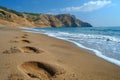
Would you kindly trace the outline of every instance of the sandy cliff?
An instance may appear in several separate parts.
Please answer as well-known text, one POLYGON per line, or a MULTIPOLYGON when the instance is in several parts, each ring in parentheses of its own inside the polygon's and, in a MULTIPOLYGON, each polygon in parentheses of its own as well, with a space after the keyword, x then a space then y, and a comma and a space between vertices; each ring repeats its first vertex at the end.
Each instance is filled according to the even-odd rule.
POLYGON ((92 25, 88 23, 82 21, 78 19, 73 15, 67 14, 61 14, 57 15, 45 14, 29 13, 24 13, 15 11, 4 7, 0 7, 0 23, 5 25, 14 26, 22 26, 37 27, 84 27, 82 26, 87 27, 92 27, 92 25))

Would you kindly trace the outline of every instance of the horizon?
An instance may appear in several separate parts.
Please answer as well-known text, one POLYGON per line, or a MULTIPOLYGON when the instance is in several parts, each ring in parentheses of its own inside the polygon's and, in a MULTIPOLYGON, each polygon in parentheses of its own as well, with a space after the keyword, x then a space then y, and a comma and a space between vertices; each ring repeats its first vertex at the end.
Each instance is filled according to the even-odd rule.
POLYGON ((26 12, 35 13, 52 14, 54 15, 59 14, 71 14, 76 16, 76 18, 77 18, 83 21, 83 22, 87 22, 93 25, 94 26, 98 27, 101 26, 120 26, 119 20, 120 22, 120 15, 119 17, 120 11, 118 10, 120 6, 119 5, 120 1, 114 0, 75 0, 77 1, 69 0, 65 0, 57 1, 53 0, 51 1, 47 0, 43 0, 39 1, 40 0, 33 1, 35 0, 31 0, 27 1, 29 0, 23 1, 24 0, 15 1, 11 2, 11 1, 0 0, 0 6, 2 6, 10 9, 15 10, 19 12, 26 12), (51 2, 53 1, 54 3, 51 2), (42 5, 45 4, 47 5, 42 5))

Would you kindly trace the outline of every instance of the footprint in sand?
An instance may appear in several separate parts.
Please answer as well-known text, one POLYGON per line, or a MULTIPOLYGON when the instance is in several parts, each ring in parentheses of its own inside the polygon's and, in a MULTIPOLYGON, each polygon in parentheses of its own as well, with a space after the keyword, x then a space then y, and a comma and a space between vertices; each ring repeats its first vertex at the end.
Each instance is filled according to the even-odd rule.
POLYGON ((45 64, 38 62, 32 61, 30 62, 26 62, 20 65, 19 68, 19 69, 25 73, 31 80, 35 79, 36 80, 36 79, 39 80, 52 80, 50 79, 55 78, 56 75, 59 75, 64 73, 64 71, 62 70, 59 71, 47 64, 45 64))
MULTIPOLYGON (((30 43, 32 42, 26 39, 24 39, 16 40, 20 38, 18 37, 16 38, 15 36, 16 39, 14 40, 10 40, 11 43, 16 43, 20 42, 25 43, 30 43)), ((22 38, 27 38, 24 36, 22 36, 22 38)))
POLYGON ((34 47, 29 46, 25 46, 21 48, 24 53, 38 53, 36 54, 40 53, 45 52, 34 47))
POLYGON ((27 38, 28 36, 28 34, 22 34, 24 35, 20 37, 22 38, 27 38))
POLYGON ((32 43, 28 40, 24 39, 19 41, 22 41, 20 42, 27 43, 32 43))
POLYGON ((20 50, 16 47, 11 47, 10 49, 3 51, 3 54, 9 54, 20 53, 22 51, 20 50))

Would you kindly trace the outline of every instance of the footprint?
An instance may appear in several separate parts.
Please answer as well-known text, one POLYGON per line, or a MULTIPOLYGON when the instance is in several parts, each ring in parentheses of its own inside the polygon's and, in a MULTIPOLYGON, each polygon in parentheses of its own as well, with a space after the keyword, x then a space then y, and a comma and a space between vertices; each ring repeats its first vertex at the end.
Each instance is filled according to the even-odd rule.
POLYGON ((22 35, 27 36, 29 35, 25 33, 25 34, 22 35))
POLYGON ((44 64, 39 62, 33 61, 29 62, 26 62, 22 64, 21 64, 19 68, 27 75, 28 75, 28 77, 32 79, 33 80, 33 79, 44 80, 50 80, 56 76, 57 75, 61 73, 62 75, 62 73, 57 70, 49 65, 48 64, 44 64))
POLYGON ((26 43, 32 43, 28 40, 24 39, 25 40, 21 40, 21 42, 26 43))
POLYGON ((25 36, 21 36, 21 38, 28 38, 25 36))
POLYGON ((28 34, 23 34, 22 38, 27 38, 28 36, 28 34))
POLYGON ((38 49, 34 47, 29 46, 26 46, 21 48, 25 53, 42 53, 43 51, 38 49))
POLYGON ((9 54, 20 53, 21 52, 18 48, 14 47, 11 47, 10 49, 3 51, 3 54, 9 54))

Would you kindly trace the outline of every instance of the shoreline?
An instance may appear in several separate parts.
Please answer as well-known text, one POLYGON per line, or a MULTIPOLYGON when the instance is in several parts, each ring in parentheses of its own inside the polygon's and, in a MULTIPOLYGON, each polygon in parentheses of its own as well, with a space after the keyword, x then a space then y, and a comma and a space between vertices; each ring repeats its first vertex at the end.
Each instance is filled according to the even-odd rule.
POLYGON ((86 51, 88 51, 88 53, 90 53, 98 57, 99 58, 100 58, 104 60, 117 66, 120 67, 120 61, 117 60, 113 58, 108 57, 104 55, 102 55, 102 52, 98 51, 98 50, 86 47, 81 44, 80 44, 76 42, 64 39, 52 36, 51 36, 47 34, 42 33, 38 31, 34 32, 36 31, 33 31, 33 29, 26 27, 22 27, 23 30, 25 30, 25 32, 35 33, 36 34, 42 34, 47 36, 50 37, 61 40, 67 42, 71 44, 73 44, 73 46, 76 46, 86 51))
POLYGON ((6 79, 17 80, 15 79, 30 80, 36 79, 47 80, 51 79, 54 80, 100 80, 119 80, 120 78, 120 67, 119 67, 100 58, 92 54, 88 51, 80 48, 75 45, 72 43, 58 39, 42 34, 38 34, 26 32, 24 32, 20 29, 12 29, 9 27, 4 27, 4 29, 1 29, 0 27, 0 38, 1 36, 0 45, 1 43, 2 47, 0 47, 0 66, 0 79, 4 80, 6 79), (47 73, 49 75, 47 75, 43 73, 47 73))

